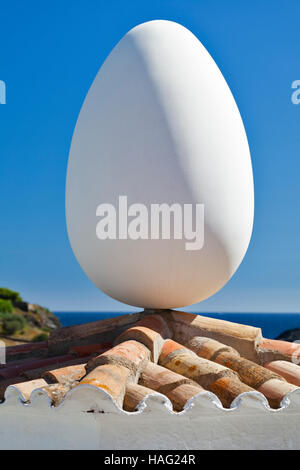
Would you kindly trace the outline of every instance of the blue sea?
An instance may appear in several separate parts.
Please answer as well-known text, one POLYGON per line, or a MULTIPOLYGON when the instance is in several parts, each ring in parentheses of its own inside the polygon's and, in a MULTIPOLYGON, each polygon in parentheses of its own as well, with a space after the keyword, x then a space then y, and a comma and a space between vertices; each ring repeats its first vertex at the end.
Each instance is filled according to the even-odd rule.
MULTIPOLYGON (((296 328, 300 328, 300 313, 289 314, 273 313, 199 313, 203 316, 212 317, 253 326, 262 328, 263 337, 273 339, 277 337, 282 333, 287 330, 296 328)), ((70 326, 115 317, 126 313, 123 312, 113 313, 95 312, 54 312, 57 316, 63 326, 70 326)))

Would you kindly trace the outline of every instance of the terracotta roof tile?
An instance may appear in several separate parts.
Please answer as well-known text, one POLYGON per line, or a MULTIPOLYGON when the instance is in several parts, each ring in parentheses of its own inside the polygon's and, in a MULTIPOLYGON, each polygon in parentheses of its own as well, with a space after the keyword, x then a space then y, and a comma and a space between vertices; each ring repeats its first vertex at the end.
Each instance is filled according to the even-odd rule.
POLYGON ((190 340, 196 336, 207 337, 217 340, 224 344, 232 347, 247 359, 256 360, 257 356, 257 348, 263 340, 262 336, 261 329, 246 325, 238 324, 233 322, 177 311, 170 311, 163 314, 163 317, 167 322, 170 328, 173 332, 173 338, 181 344, 185 344, 190 340))
POLYGON ((61 368, 79 364, 86 364, 89 359, 91 359, 91 356, 85 357, 74 358, 70 360, 65 361, 59 358, 63 358, 63 356, 59 356, 61 357, 57 357, 57 362, 45 365, 41 367, 23 371, 20 375, 20 376, 25 378, 23 379, 33 380, 38 378, 42 376, 45 372, 61 368))
POLYGON ((162 353, 159 359, 159 364, 160 364, 169 369, 193 380, 203 387, 206 388, 218 379, 222 377, 228 376, 239 379, 238 378, 237 374, 228 368, 206 359, 198 357, 195 353, 186 348, 182 348, 179 344, 171 340, 166 340, 162 353))
POLYGON ((300 385, 300 366, 296 364, 287 361, 283 361, 277 360, 279 361, 274 361, 267 363, 264 364, 264 367, 280 375, 285 378, 288 382, 295 385, 299 387, 300 385))
POLYGON ((239 380, 233 377, 221 377, 214 382, 209 385, 208 390, 216 394, 222 403, 225 408, 229 408, 233 400, 239 396, 242 393, 253 391, 253 389, 239 380))
POLYGON ((268 400, 271 407, 278 408, 280 405, 282 400, 286 394, 297 389, 297 387, 285 381, 280 380, 276 379, 271 379, 261 385, 258 389, 258 391, 264 394, 268 400))
POLYGON ((129 411, 135 411, 140 403, 145 397, 154 393, 155 393, 155 391, 151 389, 141 385, 137 384, 129 384, 126 386, 126 390, 124 398, 123 406, 124 410, 129 411))
POLYGON ((156 314, 144 312, 62 329, 52 334, 48 343, 19 346, 7 349, 8 364, 0 369, 0 397, 4 397, 4 391, 10 386, 19 391, 23 401, 29 400, 31 391, 39 387, 47 394, 54 405, 58 405, 69 390, 82 385, 92 385, 109 393, 118 405, 128 411, 134 411, 143 398, 154 393, 161 393, 171 400, 174 411, 181 411, 189 399, 206 390, 217 395, 224 407, 229 407, 234 399, 242 393, 257 390, 267 398, 272 407, 278 407, 287 393, 294 391, 300 383, 300 366, 280 359, 291 361, 299 356, 300 347, 287 342, 262 339, 260 329, 177 311, 161 311, 156 314))
POLYGON ((158 365, 151 362, 148 363, 141 375, 140 380, 140 384, 164 394, 166 394, 166 390, 174 388, 176 386, 184 384, 190 384, 197 385, 197 389, 199 386, 195 382, 188 378, 184 376, 158 365))
POLYGON ((216 356, 222 352, 226 352, 240 356, 239 353, 233 348, 213 339, 206 337, 202 337, 196 336, 187 343, 187 347, 193 351, 199 356, 210 360, 214 360, 216 356))
POLYGON ((166 396, 172 401, 173 407, 175 411, 182 411, 188 400, 192 398, 202 391, 205 391, 202 387, 197 384, 194 385, 190 384, 182 384, 176 386, 165 393, 166 396))
POLYGON ((119 406, 122 407, 127 383, 129 382, 131 377, 131 373, 130 369, 124 366, 116 364, 106 364, 97 367, 84 377, 78 384, 86 384, 93 385, 102 389, 108 392, 114 399, 119 406))
POLYGON ((48 350, 48 342, 36 342, 34 343, 30 343, 22 344, 14 346, 11 346, 6 349, 6 358, 8 362, 20 359, 23 360, 29 357, 32 359, 32 357, 41 357, 47 354, 48 350))
POLYGON ((291 361, 296 361, 300 362, 300 343, 292 343, 287 341, 264 339, 262 343, 260 344, 259 348, 259 352, 262 358, 262 362, 269 362, 273 360, 280 359, 291 361))
POLYGON ((151 354, 151 360, 157 363, 164 341, 164 339, 169 338, 171 334, 167 325, 163 318, 158 315, 150 315, 147 317, 145 317, 137 323, 123 332, 116 340, 117 343, 128 340, 132 339, 138 341, 146 346, 150 350, 151 354))
POLYGON ((12 386, 17 389, 18 389, 22 396, 24 401, 29 401, 32 391, 36 389, 37 388, 39 388, 47 386, 47 382, 43 379, 39 379, 35 380, 12 384, 9 386, 12 387, 12 386))
POLYGON ((168 358, 169 355, 173 353, 177 353, 181 351, 183 352, 187 352, 188 350, 187 348, 180 344, 170 339, 166 341, 165 341, 159 357, 161 363, 168 358))
POLYGON ((57 384, 53 384, 43 387, 43 390, 48 396, 51 401, 52 405, 56 406, 61 402, 65 395, 71 388, 71 387, 59 383, 57 384))
POLYGON ((31 361, 27 361, 19 364, 10 366, 9 363, 6 368, 0 370, 0 378, 6 379, 11 378, 18 376, 22 372, 28 370, 45 366, 56 363, 59 361, 65 361, 74 359, 74 355, 68 354, 70 355, 63 355, 65 356, 47 358, 41 359, 36 359, 31 361))
POLYGON ((4 398, 5 392, 7 388, 11 385, 24 382, 24 378, 19 377, 15 377, 13 378, 2 380, 0 380, 0 400, 1 402, 4 398))
POLYGON ((43 373, 43 378, 49 383, 60 383, 64 385, 70 384, 80 380, 86 373, 85 364, 78 364, 47 371, 43 373))
POLYGON ((149 362, 141 375, 140 382, 142 385, 159 392, 167 396, 171 400, 176 411, 181 411, 189 398, 194 396, 204 389, 196 383, 186 377, 166 369, 153 363, 149 362))
POLYGON ((66 354, 72 346, 79 346, 107 342, 111 342, 126 329, 145 316, 145 312, 141 312, 137 313, 124 315, 94 322, 57 329, 53 330, 49 338, 49 354, 52 355, 66 354))
POLYGON ((236 372, 242 382, 256 389, 261 385, 268 380, 276 378, 280 380, 284 380, 281 376, 251 361, 240 356, 238 352, 232 348, 228 347, 217 341, 206 338, 201 338, 197 337, 189 342, 189 346, 201 357, 209 355, 212 360, 236 372))
POLYGON ((149 349, 142 344, 134 340, 129 340, 115 346, 104 353, 91 359, 86 366, 86 371, 89 372, 96 367, 100 365, 107 364, 118 364, 127 367, 134 376, 142 369, 144 365, 150 358, 150 353, 149 349))
MULTIPOLYGON (((38 359, 30 357, 32 358, 27 357, 26 359, 21 359, 9 361, 8 360, 6 364, 1 364, 0 368, 2 369, 7 368, 12 368, 13 366, 17 366, 22 365, 22 366, 26 364, 32 364, 38 359)), ((42 360, 40 357, 39 360, 42 360)))
POLYGON ((244 358, 227 352, 219 353, 214 361, 225 366, 237 372, 241 381, 254 388, 257 389, 264 383, 269 380, 273 379, 284 380, 281 376, 251 361, 244 358))

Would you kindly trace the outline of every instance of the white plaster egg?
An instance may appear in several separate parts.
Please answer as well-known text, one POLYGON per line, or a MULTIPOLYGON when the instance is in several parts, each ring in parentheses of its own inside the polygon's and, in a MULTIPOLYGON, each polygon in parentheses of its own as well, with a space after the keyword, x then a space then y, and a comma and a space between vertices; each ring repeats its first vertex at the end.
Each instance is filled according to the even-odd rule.
POLYGON ((176 308, 202 301, 221 289, 234 273, 245 255, 252 232, 254 205, 252 168, 247 138, 240 114, 231 92, 222 74, 207 50, 189 30, 174 22, 158 20, 139 25, 128 32, 114 48, 100 69, 86 97, 79 115, 72 140, 68 165, 66 188, 66 216, 69 239, 76 258, 87 275, 98 288, 113 298, 130 305, 151 309, 176 308), (180 224, 180 219, 171 212, 169 236, 162 236, 162 224, 159 228, 159 236, 152 234, 150 227, 153 222, 151 208, 163 204, 181 210, 182 224, 175 233, 175 217, 180 224), (204 241, 199 237, 199 247, 192 239, 185 222, 196 223, 196 207, 204 209, 204 241), (184 219, 184 208, 191 208, 184 219), (139 209, 141 205, 148 210, 147 214, 139 209))

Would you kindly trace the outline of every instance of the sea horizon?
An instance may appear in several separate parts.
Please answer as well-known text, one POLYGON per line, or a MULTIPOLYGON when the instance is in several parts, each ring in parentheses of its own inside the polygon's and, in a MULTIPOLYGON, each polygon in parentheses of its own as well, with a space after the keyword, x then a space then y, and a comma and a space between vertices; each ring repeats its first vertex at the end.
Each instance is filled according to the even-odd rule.
MULTIPOLYGON (((263 336, 267 338, 274 339, 286 331, 291 329, 300 328, 300 313, 296 313, 262 312, 263 313, 255 312, 212 312, 189 312, 189 313, 216 318, 261 328, 263 336)), ((130 314, 136 312, 124 311, 120 312, 112 311, 52 311, 59 319, 63 327, 71 326, 111 318, 122 315, 130 314)))

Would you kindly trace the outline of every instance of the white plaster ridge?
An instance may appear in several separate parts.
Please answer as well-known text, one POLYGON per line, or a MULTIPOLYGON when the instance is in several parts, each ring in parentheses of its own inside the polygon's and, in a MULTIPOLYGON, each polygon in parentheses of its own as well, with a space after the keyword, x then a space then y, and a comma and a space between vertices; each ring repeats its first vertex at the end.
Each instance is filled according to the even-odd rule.
POLYGON ((5 399, 0 405, 0 421, 1 419, 1 408, 21 405, 31 408, 39 407, 41 402, 57 412, 64 408, 68 407, 69 403, 73 405, 78 405, 78 411, 83 411, 90 412, 92 404, 97 403, 101 412, 108 413, 118 413, 125 416, 133 416, 148 411, 149 404, 156 403, 155 408, 162 411, 166 410, 170 413, 177 416, 181 416, 192 411, 195 413, 207 413, 207 407, 211 408, 210 404, 215 408, 221 412, 226 413, 238 412, 241 408, 255 408, 272 413, 278 413, 283 411, 292 406, 299 406, 300 412, 300 388, 289 393, 282 399, 280 408, 274 409, 270 407, 268 401, 264 395, 257 391, 252 391, 243 393, 236 397, 232 402, 230 408, 224 408, 220 400, 214 393, 207 391, 201 391, 196 395, 188 400, 181 412, 174 412, 172 402, 164 395, 158 392, 154 392, 146 396, 140 403, 136 411, 132 412, 128 412, 119 407, 118 405, 108 392, 96 386, 88 384, 83 384, 75 387, 66 393, 58 406, 53 406, 47 393, 41 388, 37 388, 31 393, 29 401, 25 401, 24 397, 17 387, 13 385, 8 386, 5 392, 5 399), (86 409, 82 408, 83 402, 86 409))
POLYGON ((107 392, 92 385, 79 385, 67 393, 57 408, 52 406, 49 397, 42 388, 36 389, 31 393, 30 402, 26 402, 16 387, 10 386, 6 391, 5 400, 0 406, 0 449, 94 449, 98 450, 163 449, 170 450, 217 449, 300 449, 299 421, 300 417, 300 389, 291 392, 283 400, 279 409, 275 410, 270 408, 265 397, 260 392, 250 392, 242 394, 235 399, 229 409, 225 409, 216 395, 208 391, 202 391, 187 402, 183 411, 175 413, 168 397, 156 392, 145 397, 135 412, 127 412, 119 408, 112 398, 107 392))

